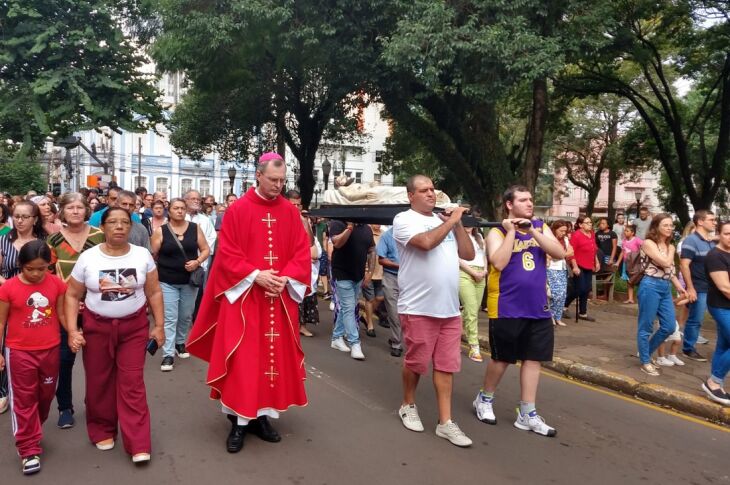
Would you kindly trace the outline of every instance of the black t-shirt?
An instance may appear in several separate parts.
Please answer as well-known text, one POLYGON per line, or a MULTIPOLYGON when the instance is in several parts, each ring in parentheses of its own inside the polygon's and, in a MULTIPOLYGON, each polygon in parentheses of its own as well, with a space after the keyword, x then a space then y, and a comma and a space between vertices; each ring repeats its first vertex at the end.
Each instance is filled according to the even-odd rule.
POLYGON ((610 257, 612 252, 612 240, 617 240, 617 235, 614 231, 610 230, 603 231, 597 230, 595 234, 596 242, 598 247, 605 257, 610 257))
POLYGON ((186 261, 198 258, 197 227, 195 223, 190 222, 187 229, 183 234, 182 241, 178 238, 185 252, 185 257, 175 241, 176 236, 172 232, 171 228, 166 225, 162 226, 162 241, 158 256, 157 264, 158 268, 159 281, 170 284, 188 284, 190 279, 190 273, 185 268, 186 261))
POLYGON ((708 306, 723 308, 730 308, 730 301, 716 286, 711 277, 711 273, 724 271, 730 273, 730 253, 721 250, 716 247, 709 251, 705 259, 705 269, 709 282, 709 289, 707 297, 707 302, 708 306))
MULTIPOLYGON (((339 248, 334 248, 332 255, 332 260, 331 265, 333 277, 337 280, 359 281, 364 278, 368 251, 374 244, 373 234, 371 229, 368 225, 360 224, 356 224, 353 228, 352 233, 343 247, 339 248)), ((347 226, 343 221, 332 221, 329 225, 329 232, 331 238, 342 233, 347 226)))

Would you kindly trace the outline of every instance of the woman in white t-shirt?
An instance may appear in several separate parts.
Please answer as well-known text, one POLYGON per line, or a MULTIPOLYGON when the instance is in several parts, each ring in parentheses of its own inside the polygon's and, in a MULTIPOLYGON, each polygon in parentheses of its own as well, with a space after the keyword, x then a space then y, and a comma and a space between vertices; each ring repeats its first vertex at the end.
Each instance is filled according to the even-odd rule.
MULTIPOLYGON (((559 220, 551 224, 551 229, 556 238, 561 244, 566 251, 566 258, 559 260, 548 258, 547 279, 550 292, 550 308, 552 315, 554 325, 562 326, 566 326, 562 319, 567 292, 567 284, 570 273, 568 259, 573 256, 573 249, 569 242, 567 235, 570 225, 569 221, 559 220)), ((577 266, 574 260, 571 259, 573 266, 577 266)))
POLYGON ((463 330, 470 348, 468 357, 475 362, 482 362, 478 338, 478 313, 486 285, 487 263, 484 240, 478 229, 474 227, 464 228, 472 243, 475 253, 475 258, 470 261, 459 259, 460 274, 459 295, 462 306, 462 313, 463 330))
POLYGON ((105 242, 83 252, 76 263, 69 279, 65 302, 66 318, 70 319, 69 336, 79 331, 75 324, 80 300, 85 292, 84 328, 83 335, 86 342, 83 354, 86 382, 86 419, 89 438, 99 450, 109 450, 114 447, 118 426, 121 430, 125 450, 136 464, 149 461, 151 452, 150 419, 143 376, 145 348, 150 338, 160 347, 164 343, 162 295, 158 280, 157 270, 151 255, 147 249, 129 244, 128 239, 132 223, 128 212, 120 208, 109 208, 101 217, 101 227, 105 236, 105 242), (156 324, 150 332, 147 314, 149 304, 156 324))

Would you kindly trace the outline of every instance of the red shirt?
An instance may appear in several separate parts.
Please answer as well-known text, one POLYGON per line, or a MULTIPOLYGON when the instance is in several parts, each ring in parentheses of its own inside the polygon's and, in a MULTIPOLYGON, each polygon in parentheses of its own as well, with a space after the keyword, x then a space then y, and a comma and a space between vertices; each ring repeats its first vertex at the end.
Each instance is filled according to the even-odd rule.
POLYGON ((579 230, 571 234, 570 243, 574 250, 575 255, 574 257, 576 262, 580 268, 593 271, 595 265, 595 260, 597 252, 597 248, 595 240, 595 235, 592 230, 588 235, 579 230))
POLYGON ((12 349, 29 351, 48 349, 60 345, 60 322, 56 311, 57 299, 66 292, 66 285, 55 275, 48 273, 40 283, 32 285, 22 282, 18 276, 8 280, 0 288, 0 300, 10 304, 7 322, 6 346, 12 349))

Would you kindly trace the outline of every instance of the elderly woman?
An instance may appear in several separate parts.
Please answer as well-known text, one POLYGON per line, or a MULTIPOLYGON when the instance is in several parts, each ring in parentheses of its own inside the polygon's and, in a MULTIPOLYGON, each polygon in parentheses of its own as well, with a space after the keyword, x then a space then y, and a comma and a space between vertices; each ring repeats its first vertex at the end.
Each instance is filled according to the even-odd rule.
POLYGON ((161 371, 167 372, 174 369, 174 353, 183 359, 190 357, 185 345, 192 322, 192 317, 198 288, 190 283, 191 273, 200 267, 203 261, 208 258, 210 251, 203 232, 197 224, 185 220, 187 203, 181 198, 175 198, 170 201, 168 223, 156 229, 151 238, 152 253, 156 256, 159 269, 159 277, 164 300, 165 328, 166 343, 163 352, 161 371))
POLYGON ((80 301, 85 292, 84 327, 83 337, 86 341, 83 356, 86 380, 86 419, 89 438, 101 450, 109 450, 114 447, 118 426, 121 430, 125 450, 135 463, 149 462, 151 454, 150 418, 143 375, 146 346, 149 338, 159 346, 164 344, 162 295, 159 286, 157 270, 150 254, 146 249, 130 244, 128 239, 132 224, 129 211, 113 206, 102 215, 101 225, 106 241, 83 252, 78 259, 68 281, 68 289, 65 301, 69 335, 73 338, 78 331, 76 322, 80 301), (156 324, 150 332, 147 311, 148 303, 156 324))
MULTIPOLYGON (((67 282, 81 253, 103 242, 105 237, 102 231, 91 226, 87 223, 91 210, 86 199, 79 193, 66 193, 59 198, 59 219, 64 225, 59 232, 49 236, 46 241, 51 249, 51 271, 65 282, 67 282)), ((60 351, 61 361, 56 396, 59 411, 58 428, 67 429, 75 425, 73 400, 72 395, 72 373, 76 355, 68 346, 66 332, 62 327, 61 332, 61 346, 60 351)), ((76 320, 78 329, 82 327, 82 317, 80 312, 76 320)))
POLYGON ((38 206, 43 222, 43 227, 49 235, 57 232, 61 229, 61 224, 56 222, 56 215, 54 212, 53 202, 46 196, 35 196, 30 200, 38 206))
MULTIPOLYGON (((14 204, 12 215, 14 222, 14 228, 0 238, 0 285, 4 284, 6 280, 15 276, 21 271, 17 263, 19 252, 23 245, 30 241, 38 239, 43 240, 46 236, 39 210, 34 203, 27 201, 21 201, 14 204)), ((8 382, 6 374, 4 370, 0 374, 0 414, 8 409, 8 382)))

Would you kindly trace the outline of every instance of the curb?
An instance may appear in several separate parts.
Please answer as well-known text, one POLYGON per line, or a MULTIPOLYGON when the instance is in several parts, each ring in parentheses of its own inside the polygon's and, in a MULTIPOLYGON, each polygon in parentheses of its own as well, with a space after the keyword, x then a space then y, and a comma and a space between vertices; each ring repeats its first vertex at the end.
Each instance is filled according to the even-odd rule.
MULTIPOLYGON (((606 388, 634 398, 640 399, 657 405, 697 416, 713 422, 725 425, 730 425, 730 408, 712 402, 704 397, 698 396, 657 384, 643 383, 624 375, 558 357, 554 357, 553 361, 541 363, 544 368, 566 377, 606 388)), ((485 351, 489 351, 489 344, 487 339, 480 337, 479 341, 480 345, 485 351)))

